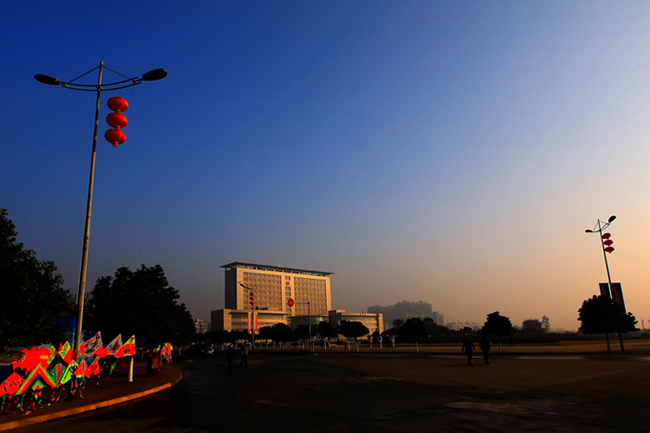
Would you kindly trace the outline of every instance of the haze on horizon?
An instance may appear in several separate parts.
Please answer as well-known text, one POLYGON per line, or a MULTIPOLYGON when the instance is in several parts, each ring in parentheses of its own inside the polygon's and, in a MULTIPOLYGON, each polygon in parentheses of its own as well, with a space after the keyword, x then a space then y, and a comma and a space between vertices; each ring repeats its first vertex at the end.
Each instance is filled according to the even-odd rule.
POLYGON ((457 1, 360 1, 132 2, 111 7, 80 2, 3 2, 0 23, 3 59, 0 71, 3 157, 0 161, 0 207, 7 208, 26 247, 35 250, 40 260, 54 260, 73 294, 76 290, 92 138, 95 95, 39 84, 32 77, 39 72, 68 81, 103 63, 130 78, 160 66, 170 72, 166 79, 102 96, 88 268, 88 292, 98 277, 113 274, 118 267, 160 264, 195 318, 210 322, 209 311, 223 307, 224 264, 238 261, 332 272, 333 308, 356 311, 406 300, 427 300, 448 321, 484 322, 487 314, 498 310, 518 325, 525 319, 549 317, 552 328, 578 329, 577 310, 607 277, 597 236, 583 232, 613 214, 619 216, 610 228, 616 251, 608 257, 613 281, 621 281, 628 310, 650 327, 647 266, 650 261, 648 219, 650 207, 650 3, 641 1, 457 1), (121 96, 129 101, 127 142, 116 150, 103 140, 108 97, 121 96))

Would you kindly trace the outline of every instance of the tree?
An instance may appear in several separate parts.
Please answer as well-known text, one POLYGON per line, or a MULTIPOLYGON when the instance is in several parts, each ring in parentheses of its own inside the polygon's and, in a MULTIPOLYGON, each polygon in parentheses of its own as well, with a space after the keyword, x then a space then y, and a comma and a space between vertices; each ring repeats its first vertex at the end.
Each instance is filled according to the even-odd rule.
POLYGON ((580 330, 585 334, 605 334, 607 341, 607 350, 611 352, 609 337, 609 333, 614 332, 618 332, 621 351, 624 352, 624 346, 621 334, 636 331, 637 319, 630 313, 626 314, 621 306, 610 298, 596 295, 591 298, 583 302, 582 307, 578 310, 579 314, 578 320, 581 322, 580 330))
POLYGON ((57 344, 63 340, 63 327, 57 324, 57 319, 64 311, 69 293, 62 288, 63 282, 62 276, 56 272, 57 268, 53 261, 38 261, 34 251, 23 249, 23 244, 16 241, 17 233, 6 209, 0 209, 0 350, 5 346, 28 346, 45 343, 57 344))
POLYGON ((523 332, 532 333, 539 333, 543 332, 543 324, 540 320, 536 319, 527 319, 529 320, 524 320, 522 324, 522 330, 523 332))
POLYGON ((150 267, 143 265, 134 272, 127 267, 120 267, 112 277, 108 276, 98 278, 87 307, 88 317, 87 326, 94 332, 101 331, 105 338, 112 338, 120 334, 125 338, 135 335, 139 346, 150 348, 168 342, 181 346, 189 343, 195 332, 194 321, 183 303, 178 304, 179 292, 169 285, 161 265, 150 267))
POLYGON ((290 342, 295 340, 295 336, 291 327, 283 323, 277 323, 271 327, 271 339, 276 342, 290 342))
POLYGON ((326 321, 322 321, 318 323, 318 333, 323 339, 330 338, 335 338, 337 337, 337 333, 336 329, 330 322, 326 321))
POLYGON ((368 328, 360 322, 356 321, 350 321, 342 320, 338 326, 338 332, 343 335, 349 339, 354 338, 356 342, 357 338, 358 338, 368 334, 370 332, 368 328))
POLYGON ((419 352, 418 338, 427 338, 430 334, 430 332, 426 323, 420 318, 408 318, 401 327, 398 332, 399 336, 403 338, 412 338, 415 340, 416 352, 419 352))
MULTIPOLYGON (((297 326, 295 330, 293 331, 295 336, 299 339, 309 339, 309 332, 310 330, 308 325, 306 324, 302 324, 297 326)), ((318 325, 312 323, 311 328, 311 334, 312 338, 316 336, 318 332, 318 325)))
POLYGON ((403 338, 414 338, 417 343, 418 338, 424 338, 429 337, 430 333, 424 321, 420 318, 408 318, 404 323, 398 331, 398 335, 403 338))
POLYGON ((486 336, 494 335, 498 336, 499 352, 501 352, 501 336, 512 336, 513 327, 511 322, 509 318, 501 315, 498 311, 496 311, 487 315, 487 319, 482 328, 481 333, 486 336))
POLYGON ((542 327, 543 331, 547 333, 550 332, 550 320, 547 316, 543 316, 542 319, 542 327))

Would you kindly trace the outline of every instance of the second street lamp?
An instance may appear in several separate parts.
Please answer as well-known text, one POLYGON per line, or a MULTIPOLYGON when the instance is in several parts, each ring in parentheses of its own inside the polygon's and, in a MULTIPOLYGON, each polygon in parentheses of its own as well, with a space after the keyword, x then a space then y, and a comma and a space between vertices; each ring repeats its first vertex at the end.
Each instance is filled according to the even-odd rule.
POLYGON ((612 284, 608 262, 607 257, 607 253, 610 253, 614 251, 614 247, 611 246, 613 242, 610 238, 612 236, 608 233, 603 233, 603 230, 607 229, 616 218, 617 216, 613 215, 605 222, 598 219, 596 226, 592 229, 586 229, 585 232, 588 233, 597 233, 600 235, 601 245, 603 252, 606 268, 608 280, 608 286, 610 297, 612 296, 612 284))
POLYGON ((139 77, 130 78, 106 67, 100 61, 99 66, 68 82, 64 82, 47 75, 37 74, 33 77, 41 83, 49 85, 56 85, 67 89, 81 91, 96 91, 95 119, 90 171, 87 204, 85 218, 84 232, 77 298, 77 321, 75 331, 74 351, 78 357, 81 342, 87 265, 90 225, 94 179, 98 124, 101 92, 122 89, 138 85, 145 81, 155 81, 167 77, 167 71, 161 68, 150 71, 139 77), (110 83, 102 83, 102 77, 104 69, 109 70, 125 79, 110 83), (80 84, 75 81, 97 70, 98 70, 98 84, 80 84))

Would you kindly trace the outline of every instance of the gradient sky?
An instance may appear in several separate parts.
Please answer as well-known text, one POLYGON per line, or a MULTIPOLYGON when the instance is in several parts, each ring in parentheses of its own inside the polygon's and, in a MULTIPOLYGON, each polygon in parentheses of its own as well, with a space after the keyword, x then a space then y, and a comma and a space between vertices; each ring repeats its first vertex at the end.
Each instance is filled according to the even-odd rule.
MULTIPOLYGON (((161 66, 170 72, 165 80, 102 95, 88 270, 88 291, 98 277, 113 274, 118 267, 160 264, 195 318, 210 321, 209 312, 223 307, 224 264, 240 261, 332 272, 332 307, 356 312, 373 305, 425 299, 449 321, 484 322, 487 314, 497 310, 519 325, 525 319, 549 317, 552 328, 578 329, 577 311, 607 277, 598 237, 583 232, 613 214, 619 216, 610 229, 617 250, 608 257, 613 281, 621 281, 629 311, 650 328, 649 266, 650 262, 650 1, 326 1, 67 2, 5 1, 0 4, 0 126, 3 138, 0 165, 0 207, 7 208, 25 246, 36 251, 39 259, 55 261, 70 290, 76 293, 91 150, 95 95, 41 84, 32 78, 38 72, 69 81, 100 64, 131 77, 161 66), (115 150, 103 138, 109 96, 121 96, 129 100, 127 142, 115 150)), ((120 78, 106 71, 104 82, 120 78)))

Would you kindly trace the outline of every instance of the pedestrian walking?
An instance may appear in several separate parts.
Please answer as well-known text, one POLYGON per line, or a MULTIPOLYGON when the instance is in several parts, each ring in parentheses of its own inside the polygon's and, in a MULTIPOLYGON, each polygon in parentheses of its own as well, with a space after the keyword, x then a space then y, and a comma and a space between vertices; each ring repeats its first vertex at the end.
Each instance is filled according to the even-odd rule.
POLYGON ((483 355, 484 361, 486 365, 490 364, 489 356, 489 352, 491 348, 491 344, 490 343, 485 336, 486 335, 483 335, 479 343, 479 347, 483 355))
POLYGON ((462 348, 462 352, 464 352, 465 353, 467 357, 468 365, 473 365, 472 358, 473 352, 475 348, 474 344, 466 334, 464 341, 463 339, 462 348))
POLYGON ((234 360, 235 356, 235 351, 233 345, 234 344, 228 344, 225 351, 225 358, 228 364, 228 370, 232 372, 232 364, 234 360))
POLYGON ((248 342, 246 342, 241 345, 240 352, 241 358, 240 365, 240 369, 247 369, 247 365, 248 359, 249 349, 248 342))

